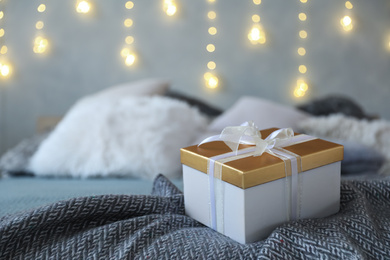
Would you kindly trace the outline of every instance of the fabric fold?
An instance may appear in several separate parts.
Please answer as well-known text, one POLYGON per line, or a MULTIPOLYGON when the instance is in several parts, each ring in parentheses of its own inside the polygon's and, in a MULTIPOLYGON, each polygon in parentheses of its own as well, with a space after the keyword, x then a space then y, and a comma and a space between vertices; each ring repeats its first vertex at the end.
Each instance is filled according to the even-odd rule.
POLYGON ((154 183, 154 196, 137 196, 111 195, 77 198, 52 204, 32 211, 5 217, 0 220, 0 259, 58 259, 62 258, 85 259, 93 258, 100 259, 255 259, 263 258, 281 259, 298 259, 303 257, 317 259, 385 259, 390 253, 390 203, 389 198, 390 180, 354 181, 343 181, 341 188, 341 208, 339 213, 327 218, 319 219, 307 219, 287 223, 275 229, 267 239, 251 244, 240 244, 184 215, 183 195, 164 176, 159 176, 154 183))

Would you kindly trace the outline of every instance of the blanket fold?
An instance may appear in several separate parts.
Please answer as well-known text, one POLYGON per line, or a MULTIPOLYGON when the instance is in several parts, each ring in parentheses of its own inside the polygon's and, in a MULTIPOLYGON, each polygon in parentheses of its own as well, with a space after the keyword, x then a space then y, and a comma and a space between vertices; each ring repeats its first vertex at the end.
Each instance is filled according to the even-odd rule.
POLYGON ((152 196, 107 195, 78 198, 59 202, 30 211, 10 216, 6 216, 0 219, 0 259, 301 259, 385 259, 390 253, 390 180, 352 181, 343 181, 341 189, 341 208, 339 213, 324 219, 308 219, 287 223, 277 228, 266 240, 244 245, 230 239, 184 215, 184 200, 182 192, 160 174, 155 180, 152 196))

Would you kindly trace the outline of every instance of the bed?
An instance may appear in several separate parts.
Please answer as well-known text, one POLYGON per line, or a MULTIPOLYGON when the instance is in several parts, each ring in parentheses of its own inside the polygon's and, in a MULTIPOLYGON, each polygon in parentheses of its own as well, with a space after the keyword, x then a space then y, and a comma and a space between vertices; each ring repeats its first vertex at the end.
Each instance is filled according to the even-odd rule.
MULTIPOLYGON (((335 115, 331 108, 334 102, 343 102, 339 97, 311 102, 309 106, 296 109, 255 97, 242 97, 229 109, 222 111, 193 98, 168 91, 165 83, 150 81, 110 89, 82 99, 71 109, 57 127, 49 133, 36 136, 26 140, 3 156, 0 162, 4 175, 0 182, 0 259, 213 259, 385 259, 390 253, 390 180, 387 176, 387 146, 382 140, 387 138, 386 128, 388 124, 385 120, 375 119, 357 110, 338 108, 335 115), (185 215, 182 180, 179 172, 174 173, 181 164, 169 157, 161 164, 155 163, 147 168, 124 166, 122 161, 116 161, 116 167, 109 163, 99 166, 101 170, 85 166, 101 157, 83 157, 86 165, 74 165, 68 151, 60 151, 66 162, 56 153, 55 164, 39 165, 41 155, 53 153, 53 149, 66 150, 66 146, 60 140, 73 140, 68 134, 73 131, 83 139, 75 146, 83 150, 89 136, 98 137, 90 132, 74 131, 76 125, 85 130, 84 121, 93 128, 103 129, 123 138, 128 136, 123 133, 138 133, 133 121, 131 132, 126 128, 120 129, 104 128, 101 124, 116 125, 111 113, 118 115, 119 110, 110 108, 114 105, 128 110, 117 98, 130 95, 131 100, 152 106, 148 100, 169 100, 171 111, 176 111, 177 104, 183 113, 188 113, 184 119, 168 112, 166 116, 172 124, 178 123, 177 127, 165 137, 180 140, 177 145, 189 145, 219 131, 227 125, 235 125, 250 118, 259 124, 259 128, 292 126, 296 129, 342 143, 345 147, 345 158, 342 166, 341 207, 337 214, 321 219, 303 219, 284 224, 274 230, 267 239, 252 244, 241 244, 222 235, 185 215), (96 102, 102 107, 106 101, 109 111, 101 110, 98 119, 92 120, 90 107, 96 109, 96 102), (382 145, 364 140, 360 135, 368 136, 368 132, 375 136, 382 145), (354 135, 344 135, 346 127, 358 127, 361 131, 354 135), (178 137, 176 130, 190 126, 194 131, 182 131, 187 139, 178 137), (268 117, 260 111, 274 111, 277 116, 268 117), (171 160, 174 167, 165 164, 171 160), (39 150, 46 146, 47 152, 39 150), (324 102, 328 109, 324 112, 324 102)), ((154 134, 139 133, 135 141, 146 140, 148 144, 153 143, 154 136, 165 133, 166 122, 161 121, 159 127, 142 122, 136 123, 154 134)), ((131 149, 115 146, 115 151, 130 152, 138 148, 137 154, 141 154, 140 147, 130 143, 131 149)), ((147 152, 144 156, 128 159, 145 162, 151 152, 147 152)), ((156 141, 153 150, 171 149, 156 141)), ((142 116, 130 114, 138 119, 148 117, 143 109, 142 116)), ((159 117, 164 117, 162 108, 157 106, 159 117)), ((122 114, 122 120, 129 120, 128 115, 122 114)), ((88 149, 89 153, 98 153, 96 149, 88 149)))

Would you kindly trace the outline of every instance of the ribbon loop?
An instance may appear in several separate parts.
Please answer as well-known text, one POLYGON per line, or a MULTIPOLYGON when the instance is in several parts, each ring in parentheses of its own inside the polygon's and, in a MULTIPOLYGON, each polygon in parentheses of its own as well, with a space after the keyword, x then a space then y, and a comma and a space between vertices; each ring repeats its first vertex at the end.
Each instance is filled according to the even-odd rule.
POLYGON ((205 143, 215 141, 223 141, 231 150, 237 154, 239 145, 242 144, 252 145, 256 146, 254 156, 258 156, 262 155, 265 151, 269 151, 275 147, 282 146, 286 141, 294 136, 294 131, 290 128, 285 128, 277 130, 273 132, 265 139, 261 139, 261 134, 258 128, 253 121, 249 121, 244 123, 239 126, 235 126, 229 127, 224 128, 220 135, 213 136, 205 139, 197 146, 199 146, 205 143))

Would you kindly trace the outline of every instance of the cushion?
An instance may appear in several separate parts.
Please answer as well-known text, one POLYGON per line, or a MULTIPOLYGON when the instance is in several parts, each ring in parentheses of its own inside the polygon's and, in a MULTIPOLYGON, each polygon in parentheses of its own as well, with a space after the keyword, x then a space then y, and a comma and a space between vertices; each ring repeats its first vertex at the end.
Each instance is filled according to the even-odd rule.
POLYGON ((165 96, 183 101, 194 107, 198 108, 200 112, 210 117, 215 117, 221 115, 223 111, 220 109, 210 105, 203 101, 193 97, 190 97, 186 95, 179 92, 173 91, 166 91, 165 96))
POLYGON ((343 114, 347 116, 361 119, 365 118, 370 119, 374 119, 374 116, 367 115, 359 104, 350 98, 345 96, 332 95, 330 96, 324 97, 310 101, 310 102, 303 104, 297 107, 299 109, 308 113, 312 115, 318 116, 322 116, 334 114, 343 114))
POLYGON ((125 96, 136 96, 159 95, 164 95, 167 91, 169 87, 169 81, 161 79, 156 79, 150 78, 152 79, 146 79, 119 84, 103 90, 94 94, 94 97, 98 97, 104 99, 110 99, 119 98, 125 96))
POLYGON ((21 175, 29 175, 28 166, 31 157, 36 151, 43 140, 47 137, 47 133, 43 133, 23 140, 13 148, 7 151, 0 159, 0 174, 21 175))
POLYGON ((289 127, 296 128, 298 122, 309 117, 307 114, 298 110, 293 107, 286 106, 267 100, 255 97, 243 96, 234 105, 211 123, 208 130, 214 132, 214 131, 221 132, 226 126, 236 126, 241 124, 246 121, 253 121, 260 129, 264 129, 274 127, 281 127, 279 128, 289 127))
POLYGON ((344 157, 341 163, 341 173, 344 175, 358 174, 377 173, 381 168, 385 161, 384 156, 380 152, 375 149, 359 143, 354 141, 349 141, 327 138, 323 139, 336 143, 338 143, 344 146, 344 157))
POLYGON ((365 145, 380 152, 385 159, 385 162, 380 170, 380 173, 390 175, 390 122, 382 119, 378 120, 357 119, 340 114, 335 114, 328 116, 315 117, 299 122, 299 128, 304 132, 311 135, 323 138, 330 138, 353 142, 365 145))
POLYGON ((131 176, 153 179, 160 172, 172 178, 179 176, 181 167, 179 149, 192 143, 196 138, 207 126, 207 119, 200 114, 198 110, 181 101, 159 96, 144 96, 140 97, 128 95, 104 95, 100 94, 81 99, 66 115, 60 123, 42 144, 32 158, 29 167, 30 171, 41 176, 71 176, 75 177, 108 176, 131 176))

